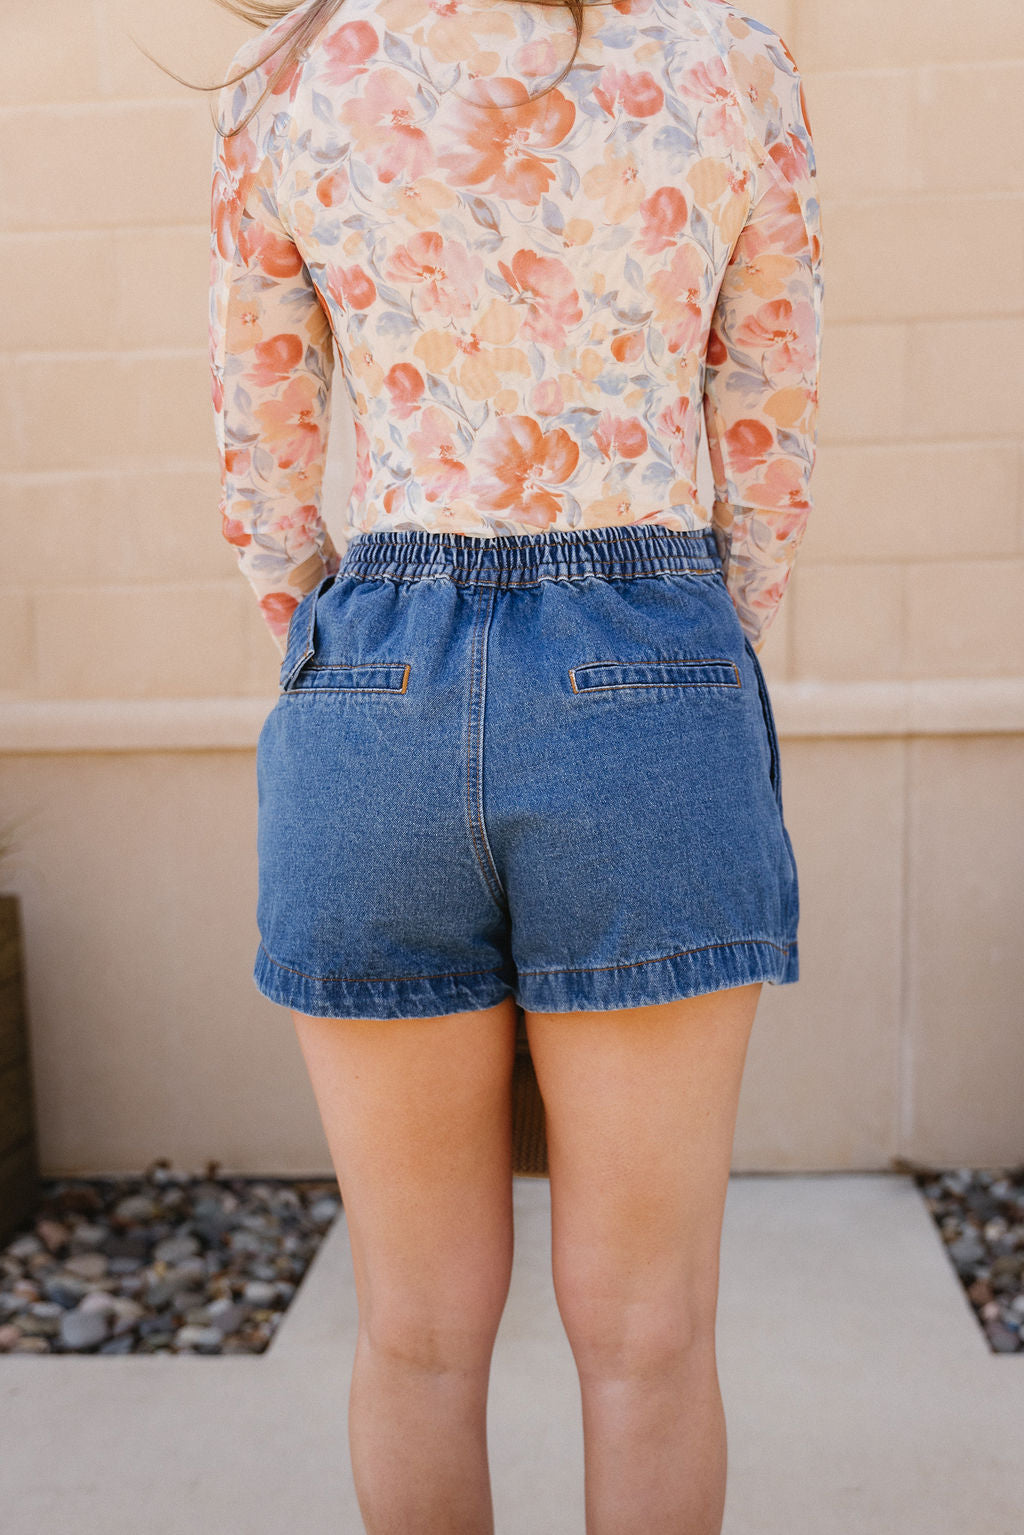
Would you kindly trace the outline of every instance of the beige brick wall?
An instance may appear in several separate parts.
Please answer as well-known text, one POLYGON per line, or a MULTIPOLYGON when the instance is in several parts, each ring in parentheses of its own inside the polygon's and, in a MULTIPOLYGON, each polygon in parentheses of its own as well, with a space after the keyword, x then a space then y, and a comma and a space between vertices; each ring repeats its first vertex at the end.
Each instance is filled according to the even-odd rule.
POLYGON ((4 558, 0 579, 0 698, 70 698, 264 694, 273 687, 275 650, 219 529, 217 471, 207 367, 208 206, 214 94, 191 91, 161 73, 131 39, 189 79, 214 84, 248 29, 207 0, 166 5, 150 0, 55 0, 5 21, 5 47, 0 56, 0 116, 8 149, 0 174, 0 263, 4 269, 3 390, 0 400, 4 558))
MULTIPOLYGON (((7 556, 0 577, 4 638, 0 697, 263 695, 273 686, 276 653, 218 530, 216 472, 206 370, 206 226, 213 95, 192 92, 160 72, 132 39, 187 77, 214 84, 246 29, 209 0, 57 0, 6 21, 0 92, 8 153, 0 173, 0 256, 5 274, 2 495, 7 556)), ((764 650, 770 678, 858 681, 1024 674, 1024 480, 1021 437, 1024 368, 1024 12, 1016 0, 981 0, 965 29, 961 1, 796 0, 751 8, 783 33, 802 68, 818 156, 827 267, 816 506, 785 603, 764 650)))
POLYGON ((1024 13, 1015 0, 986 0, 968 10, 957 0, 861 0, 796 3, 788 41, 803 70, 817 150, 826 258, 826 315, 815 511, 791 582, 787 631, 770 657, 777 676, 844 680, 1019 676, 1024 672, 1024 489, 1022 434, 1024 414, 1024 13))
MULTIPOLYGON (((737 1156, 744 1167, 881 1167, 895 1151, 975 1160, 1019 1153, 1020 1002, 1024 965, 1013 915, 1020 911, 1024 826, 1019 790, 1024 724, 1024 12, 1019 0, 750 0, 752 10, 781 31, 802 69, 817 154, 827 264, 816 510, 764 655, 782 728, 787 804, 804 891, 801 985, 767 990, 744 1093, 737 1156), (985 734, 962 719, 980 701, 985 734)), ((0 884, 23 892, 45 1153, 51 1168, 128 1165, 147 1159, 152 1133, 185 1156, 217 1150, 241 1167, 328 1165, 295 1056, 275 1043, 264 1059, 291 1062, 293 1097, 269 1152, 263 1129, 279 1107, 259 1060, 249 1061, 267 1112, 217 1121, 223 1094, 203 1121, 221 1140, 194 1146, 177 1106, 215 1082, 227 1041, 269 1043, 283 1016, 252 989, 254 769, 238 711, 272 702, 279 657, 219 528, 217 470, 207 371, 207 223, 213 99, 162 75, 131 37, 186 77, 215 84, 246 29, 209 0, 52 0, 11 8, 0 53, 0 262, 3 266, 0 389, 0 813, 27 814, 24 860, 0 884), (195 732, 176 753, 165 744, 186 701, 196 699, 195 732), (232 807, 219 844, 207 836, 208 794, 232 807), (182 906, 198 886, 219 896, 212 914, 182 906), (146 1115, 124 1118, 127 1070, 146 1115)), ((347 422, 336 423, 328 469, 335 516, 348 488, 347 422)))

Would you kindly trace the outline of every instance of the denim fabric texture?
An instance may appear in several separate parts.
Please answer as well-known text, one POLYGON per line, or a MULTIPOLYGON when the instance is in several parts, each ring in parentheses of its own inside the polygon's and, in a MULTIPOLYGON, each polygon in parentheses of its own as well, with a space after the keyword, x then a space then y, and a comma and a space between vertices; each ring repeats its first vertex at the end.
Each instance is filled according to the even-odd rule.
POLYGON ((476 537, 421 530, 369 530, 352 537, 339 568, 304 596, 291 616, 277 699, 260 730, 257 753, 259 943, 253 975, 261 993, 304 1014, 384 1019, 432 1016, 491 1007, 512 993, 522 1009, 558 1013, 656 1004, 757 981, 784 984, 798 980, 798 879, 784 818, 778 737, 765 676, 726 587, 714 533, 630 525, 476 537))

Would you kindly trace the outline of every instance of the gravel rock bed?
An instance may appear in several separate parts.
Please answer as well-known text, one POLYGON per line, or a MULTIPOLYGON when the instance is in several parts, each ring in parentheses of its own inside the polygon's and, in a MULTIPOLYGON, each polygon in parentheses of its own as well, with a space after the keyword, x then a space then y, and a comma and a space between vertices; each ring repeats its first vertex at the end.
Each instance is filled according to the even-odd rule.
POLYGON ((0 1252, 0 1352, 45 1354, 251 1354, 264 1352, 319 1245, 342 1205, 336 1180, 218 1177, 216 1162, 200 1178, 176 1171, 161 1158, 139 1177, 42 1179, 42 1199, 31 1224, 15 1235, 0 1252))
MULTIPOLYGON (((218 1177, 216 1162, 199 1178, 174 1170, 161 1158, 139 1177, 42 1179, 42 1198, 31 1225, 14 1236, 0 1252, 0 1353, 71 1354, 251 1354, 265 1351, 323 1237, 343 1206, 335 1179, 218 1177)), ((941 1170, 897 1158, 894 1170, 912 1175, 993 1353, 1024 1353, 1024 1167, 941 1170)))
POLYGON ((947 1252, 993 1352, 1002 1354, 1024 1352, 1024 1165, 1011 1168, 939 1170, 901 1161, 897 1169, 911 1173, 937 1226, 947 1252))

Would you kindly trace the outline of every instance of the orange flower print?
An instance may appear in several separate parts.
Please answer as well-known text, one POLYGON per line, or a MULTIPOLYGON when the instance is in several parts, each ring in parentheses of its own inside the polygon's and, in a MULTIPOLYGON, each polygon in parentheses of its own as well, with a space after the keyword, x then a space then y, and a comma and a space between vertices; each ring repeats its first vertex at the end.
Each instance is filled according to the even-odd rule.
POLYGON ((679 73, 679 90, 682 97, 692 102, 695 110, 699 108, 702 131, 711 139, 721 142, 723 146, 743 151, 746 129, 743 114, 737 111, 737 94, 735 80, 724 59, 717 57, 712 60, 703 60, 679 73))
POLYGON ((610 349, 616 361, 629 363, 634 362, 644 355, 645 345, 644 333, 640 331, 632 331, 615 337, 611 343, 610 349))
POLYGON ((520 332, 523 337, 554 347, 565 346, 568 328, 583 319, 578 295, 569 267, 557 258, 541 256, 529 250, 519 250, 512 259, 511 266, 502 261, 498 263, 502 275, 509 284, 528 301, 528 313, 520 332))
POLYGON ((375 167, 379 181, 389 183, 397 177, 416 177, 424 174, 433 164, 434 157, 427 135, 413 124, 417 81, 389 68, 381 68, 370 73, 358 95, 345 103, 341 117, 351 127, 360 152, 367 162, 375 167))
POLYGON ((315 183, 317 200, 326 208, 343 205, 349 193, 350 183, 346 168, 342 165, 328 173, 317 178, 315 183))
POLYGON ((423 22, 446 16, 457 15, 459 10, 458 0, 391 0, 391 7, 397 28, 407 31, 420 27, 423 22))
POLYGON ((593 434, 593 440, 603 456, 609 459, 616 455, 628 459, 637 458, 646 451, 648 439, 644 425, 635 417, 617 417, 606 411, 601 414, 593 434))
POLYGON ((274 518, 274 526, 276 531, 295 535, 298 543, 308 542, 320 514, 315 503, 306 503, 295 507, 290 513, 283 513, 274 518))
MULTIPOLYGON (((280 78, 270 88, 269 93, 270 97, 287 96, 289 100, 293 99, 300 78, 302 66, 301 58, 296 58, 284 68, 280 78)), ((265 36, 272 39, 275 35, 275 27, 279 25, 279 20, 269 29, 265 36)), ((282 62, 277 54, 278 65, 282 62)))
POLYGON ((228 345, 233 354, 237 355, 252 350, 262 339, 263 334, 260 319, 262 311, 257 301, 244 304, 236 304, 232 309, 226 321, 226 332, 228 345))
POLYGON ((384 386, 390 394, 392 414, 399 419, 407 419, 416 409, 424 391, 424 382, 420 373, 412 364, 400 363, 392 367, 384 377, 384 386))
MULTIPOLYGON (((777 257, 788 253, 794 256, 802 255, 806 251, 808 239, 804 215, 799 199, 793 189, 775 184, 764 194, 763 203, 765 214, 771 218, 771 232, 750 233, 749 245, 752 252, 769 251, 777 257)), ((785 269, 781 275, 777 267, 775 279, 778 288, 783 287, 792 269, 785 269)))
POLYGON ((485 476, 472 484, 472 492, 484 507, 498 511, 515 508, 519 521, 542 528, 551 524, 559 513, 560 501, 549 487, 565 483, 579 462, 579 447, 563 428, 555 428, 545 434, 536 421, 524 415, 512 415, 497 422, 493 430, 477 448, 475 455, 485 476))
POLYGON ((376 284, 360 265, 354 265, 350 267, 328 266, 325 270, 328 294, 344 309, 363 310, 369 308, 376 298, 376 284))
POLYGON ((576 110, 572 102, 556 88, 534 101, 527 101, 527 87, 519 80, 500 78, 475 82, 482 107, 501 107, 503 111, 481 110, 476 105, 457 104, 449 117, 458 146, 438 155, 438 162, 458 183, 468 186, 485 186, 499 197, 511 198, 530 206, 537 206, 556 178, 552 158, 539 156, 535 151, 562 143, 574 125, 576 110))
POLYGON ((240 231, 238 243, 240 254, 247 265, 257 263, 264 272, 275 278, 288 278, 296 276, 302 269, 303 263, 301 256, 292 242, 259 224, 251 223, 240 231))
MULTIPOLYGON (((315 515, 315 505, 314 498, 318 497, 322 481, 322 461, 318 458, 308 462, 302 462, 282 478, 282 487, 286 490, 288 501, 296 505, 301 502, 308 503, 313 509, 310 515, 315 515)), ((295 512, 286 518, 289 526, 300 526, 300 520, 295 512)), ((321 452, 326 441, 321 434, 321 452)), ((281 513, 280 520, 283 526, 286 517, 281 513)))
POLYGON ((303 350, 301 339, 292 333, 281 333, 257 345, 255 349, 255 360, 248 369, 247 380, 250 385, 258 389, 265 389, 285 380, 292 375, 302 358, 303 350))
POLYGON ((530 41, 517 51, 512 61, 513 67, 517 72, 531 78, 537 78, 556 74, 564 62, 552 39, 544 38, 530 41))
POLYGON ((379 40, 375 29, 366 21, 357 20, 343 23, 324 37, 323 44, 324 52, 328 61, 324 71, 324 79, 332 84, 343 85, 355 76, 364 72, 366 64, 378 50, 379 40))
POLYGON ((318 408, 319 383, 307 374, 300 374, 289 380, 279 393, 256 407, 255 415, 265 445, 280 469, 314 463, 324 446, 319 423, 318 408))
POLYGON ((735 59, 733 72, 745 100, 766 116, 778 110, 779 102, 774 89, 776 70, 770 59, 765 56, 749 57, 739 52, 735 59))
POLYGON ((759 306, 755 313, 739 321, 736 328, 737 342, 763 358, 769 354, 763 365, 769 376, 800 376, 811 368, 814 354, 814 324, 810 306, 806 301, 795 306, 787 299, 782 298, 759 306))
MULTIPOLYGON (((802 474, 798 465, 791 459, 774 458, 766 466, 754 486, 759 506, 775 508, 779 510, 788 509, 792 514, 788 522, 790 531, 797 528, 803 520, 803 515, 809 506, 802 474)), ((776 536, 782 536, 781 529, 776 529, 776 536)))
POLYGON ((664 186, 655 191, 641 203, 642 229, 637 240, 637 246, 647 254, 654 255, 677 243, 687 227, 690 211, 686 196, 678 187, 664 186))
POLYGON ((355 469, 351 495, 359 502, 363 499, 370 482, 372 470, 371 465, 371 446, 369 436, 358 416, 354 421, 355 469))
MULTIPOLYGON (((328 559, 330 543, 321 514, 331 389, 345 393, 355 429, 355 474, 345 518, 351 531, 391 526, 481 534, 648 523, 692 530, 712 527, 728 541, 728 587, 745 630, 755 644, 780 597, 807 517, 815 444, 822 285, 818 191, 802 80, 783 39, 727 4, 672 5, 669 0, 612 0, 589 8, 586 47, 570 71, 574 33, 556 9, 444 0, 375 0, 334 11, 268 98, 266 89, 281 56, 248 42, 232 71, 255 62, 251 79, 225 87, 216 116, 224 127, 250 116, 242 131, 218 137, 212 166, 209 318, 211 384, 224 486, 223 527, 276 633, 328 559), (702 434, 712 463, 708 505, 696 481, 702 434)), ((289 21, 267 28, 266 45, 284 42, 289 21)))
POLYGON ((623 223, 633 215, 645 199, 645 189, 640 177, 636 159, 630 151, 618 156, 610 145, 604 147, 602 163, 591 168, 583 176, 583 186, 588 196, 602 202, 605 221, 610 224, 623 223))
POLYGON ((301 599, 285 592, 275 591, 265 595, 260 599, 259 606, 264 617, 273 632, 284 637, 287 632, 291 616, 301 599))
POLYGON ((697 245, 687 244, 676 247, 668 267, 652 274, 645 286, 655 302, 655 314, 666 338, 667 349, 671 353, 684 349, 691 350, 696 346, 704 328, 702 304, 705 267, 703 255, 697 245))
POLYGON ((531 407, 537 415, 556 415, 565 409, 566 402, 560 382, 554 379, 540 381, 534 389, 531 396, 531 407))
POLYGON ((588 527, 597 527, 629 524, 646 519, 635 517, 632 500, 625 490, 619 489, 590 502, 584 509, 582 525, 588 527))
POLYGON ((686 181, 694 196, 696 205, 718 231, 724 244, 731 249, 737 240, 749 211, 752 194, 753 172, 749 169, 739 169, 720 159, 704 157, 687 172, 686 181))
POLYGON ((673 464, 686 465, 693 447, 692 438, 696 428, 696 419, 689 397, 679 396, 657 417, 657 425, 660 436, 669 445, 673 464))
POLYGON ((598 85, 594 89, 594 97, 609 116, 614 116, 618 105, 630 116, 641 118, 651 116, 660 111, 664 101, 664 93, 651 74, 645 71, 633 74, 614 67, 606 66, 602 71, 598 85))
POLYGON ((224 450, 224 463, 227 475, 237 480, 248 471, 251 457, 249 448, 245 446, 235 446, 226 444, 224 450))
POLYGON ((255 168, 260 160, 259 150, 245 131, 225 140, 219 164, 214 173, 211 190, 211 217, 213 241, 212 250, 213 258, 230 258, 234 255, 236 233, 241 222, 242 212, 255 180, 255 168))
POLYGON ((773 446, 774 435, 763 422, 747 417, 735 422, 724 432, 725 456, 735 474, 745 475, 760 467, 773 446))
POLYGON ((435 231, 425 231, 417 234, 404 244, 397 247, 389 259, 386 273, 391 280, 410 283, 418 287, 421 309, 426 312, 436 311, 448 318, 468 315, 473 308, 483 267, 482 260, 457 241, 445 240, 435 231))
POLYGON ((412 181, 392 184, 387 204, 389 212, 419 229, 435 227, 439 220, 439 215, 457 204, 458 198, 453 190, 434 178, 426 177, 412 181))
MULTIPOLYGON (((222 535, 228 543, 238 548, 244 548, 252 542, 251 527, 237 515, 232 515, 232 506, 239 510, 236 504, 223 489, 219 503, 222 535)), ((229 449, 227 455, 227 474, 236 476, 240 471, 240 467, 236 460, 236 455, 229 449)), ((247 466, 249 456, 247 452, 244 456, 247 466)))
POLYGON ((409 434, 408 442, 414 461, 414 473, 424 490, 426 501, 431 502, 464 493, 468 484, 468 473, 465 464, 457 458, 458 444, 448 416, 440 407, 429 405, 420 412, 418 428, 409 434))
POLYGON ((515 339, 522 322, 519 314, 512 304, 495 297, 475 321, 472 330, 447 328, 424 331, 414 347, 414 353, 432 374, 454 377, 463 398, 475 401, 487 401, 496 409, 504 378, 510 375, 524 377, 530 374, 529 362, 523 349, 509 344, 515 339))
POLYGON ((413 34, 416 43, 439 61, 462 64, 470 76, 484 72, 478 67, 487 57, 476 50, 477 39, 516 38, 517 29, 513 18, 496 10, 482 9, 475 12, 461 5, 458 0, 388 0, 389 30, 406 36, 413 34))
MULTIPOLYGON (((377 396, 382 388, 385 370, 376 359, 372 348, 364 344, 350 345, 347 358, 347 367, 353 378, 358 380, 371 397, 377 396)), ((356 408, 359 413, 364 413, 367 408, 365 395, 360 390, 356 398, 356 408)))

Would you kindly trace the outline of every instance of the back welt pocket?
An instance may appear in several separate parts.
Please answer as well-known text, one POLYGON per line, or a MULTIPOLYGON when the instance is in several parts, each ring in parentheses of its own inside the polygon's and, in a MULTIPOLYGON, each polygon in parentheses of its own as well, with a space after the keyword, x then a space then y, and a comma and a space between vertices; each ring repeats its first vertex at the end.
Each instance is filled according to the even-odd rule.
POLYGON ((655 661, 606 661, 585 663, 569 669, 569 677, 574 693, 612 688, 632 688, 674 686, 694 686, 741 687, 739 668, 727 659, 696 658, 655 661))
POLYGON ((319 663, 314 660, 301 667, 291 680, 287 691, 366 691, 404 693, 407 689, 411 664, 404 662, 385 662, 338 664, 319 663))

